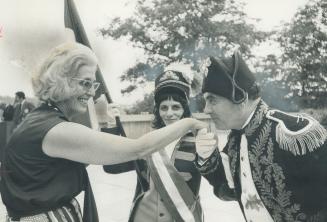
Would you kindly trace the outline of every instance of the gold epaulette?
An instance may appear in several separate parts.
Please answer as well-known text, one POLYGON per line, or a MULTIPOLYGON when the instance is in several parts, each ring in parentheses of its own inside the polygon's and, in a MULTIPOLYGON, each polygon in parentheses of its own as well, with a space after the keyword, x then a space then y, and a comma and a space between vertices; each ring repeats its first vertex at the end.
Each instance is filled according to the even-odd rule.
POLYGON ((307 114, 301 113, 292 114, 284 112, 277 110, 269 110, 265 116, 269 119, 278 122, 276 129, 276 139, 281 149, 288 151, 295 155, 304 155, 308 152, 312 152, 324 144, 327 138, 327 130, 316 120, 307 114))

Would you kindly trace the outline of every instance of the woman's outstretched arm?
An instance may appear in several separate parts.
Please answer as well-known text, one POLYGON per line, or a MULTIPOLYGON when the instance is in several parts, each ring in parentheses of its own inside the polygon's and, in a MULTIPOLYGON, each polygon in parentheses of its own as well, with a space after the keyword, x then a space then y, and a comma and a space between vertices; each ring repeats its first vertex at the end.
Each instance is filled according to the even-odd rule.
POLYGON ((67 122, 60 123, 49 130, 44 139, 42 145, 43 152, 49 156, 53 157, 69 159, 75 161, 90 164, 98 164, 102 165, 119 163, 141 158, 164 147, 173 141, 179 138, 185 134, 190 130, 196 130, 204 128, 207 126, 205 123, 191 118, 185 118, 177 122, 166 127, 156 130, 150 132, 137 139, 131 139, 100 132, 91 129, 77 123, 67 122))

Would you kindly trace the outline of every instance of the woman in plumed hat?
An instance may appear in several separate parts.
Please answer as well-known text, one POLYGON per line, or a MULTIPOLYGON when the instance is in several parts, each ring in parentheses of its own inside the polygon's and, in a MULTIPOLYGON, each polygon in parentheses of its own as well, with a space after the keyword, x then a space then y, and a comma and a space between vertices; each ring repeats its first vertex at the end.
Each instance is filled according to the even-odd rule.
MULTIPOLYGON (((132 222, 157 221, 173 222, 174 221, 190 221, 203 222, 203 216, 202 209, 199 200, 199 192, 201 176, 194 164, 196 154, 194 133, 190 132, 168 145, 164 149, 149 156, 143 160, 139 160, 121 165, 109 166, 104 167, 105 171, 111 173, 118 173, 136 169, 138 177, 136 191, 129 221, 132 222)), ((156 78, 155 83, 154 101, 155 99, 153 127, 159 129, 172 124, 181 119, 191 116, 189 105, 190 84, 186 79, 181 72, 170 70, 161 74, 156 78)))

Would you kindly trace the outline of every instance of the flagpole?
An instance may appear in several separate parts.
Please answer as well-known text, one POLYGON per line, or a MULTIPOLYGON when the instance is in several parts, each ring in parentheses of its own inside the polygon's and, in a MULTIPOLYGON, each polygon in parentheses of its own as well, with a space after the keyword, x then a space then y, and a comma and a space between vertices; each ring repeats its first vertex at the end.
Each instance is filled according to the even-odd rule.
MULTIPOLYGON (((92 49, 91 45, 89 41, 83 25, 73 0, 64 0, 65 2, 64 13, 64 19, 65 27, 70 29, 74 32, 75 40, 80 43, 87 46, 92 49)), ((99 98, 102 94, 104 94, 108 103, 112 103, 113 102, 106 84, 105 83, 102 73, 99 66, 97 66, 96 76, 96 80, 101 83, 100 87, 98 88, 96 92, 95 99, 99 98)), ((126 136, 125 132, 122 125, 119 117, 117 117, 116 120, 117 127, 118 127, 122 136, 126 136)))

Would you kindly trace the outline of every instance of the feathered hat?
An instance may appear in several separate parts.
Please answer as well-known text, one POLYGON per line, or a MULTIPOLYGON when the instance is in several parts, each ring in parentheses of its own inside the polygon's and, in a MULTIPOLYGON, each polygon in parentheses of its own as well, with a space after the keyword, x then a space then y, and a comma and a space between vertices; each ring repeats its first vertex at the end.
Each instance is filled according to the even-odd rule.
POLYGON ((187 79, 182 73, 182 72, 171 70, 167 70, 159 75, 155 80, 155 93, 154 91, 155 98, 155 102, 158 102, 158 96, 163 93, 177 93, 184 96, 187 100, 189 99, 190 91, 190 85, 187 79))

